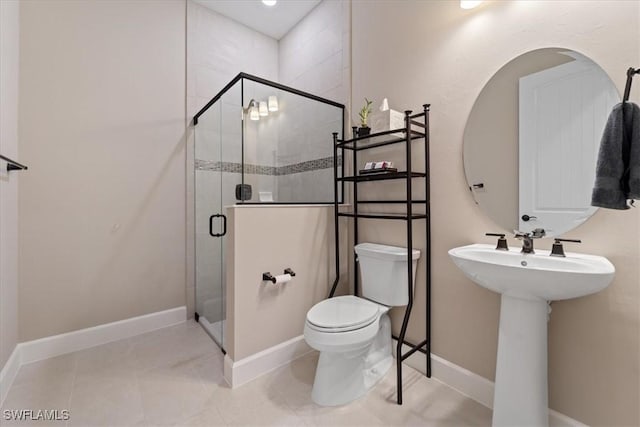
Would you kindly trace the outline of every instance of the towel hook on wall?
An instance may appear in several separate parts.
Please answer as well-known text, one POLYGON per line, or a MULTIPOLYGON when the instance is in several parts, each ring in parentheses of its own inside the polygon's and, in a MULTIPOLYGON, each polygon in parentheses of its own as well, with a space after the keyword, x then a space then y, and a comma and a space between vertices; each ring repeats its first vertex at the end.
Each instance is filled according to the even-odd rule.
POLYGON ((623 102, 627 102, 629 98, 632 82, 633 76, 636 74, 640 74, 640 68, 635 69, 631 66, 627 71, 627 77, 624 94, 623 98, 623 102))

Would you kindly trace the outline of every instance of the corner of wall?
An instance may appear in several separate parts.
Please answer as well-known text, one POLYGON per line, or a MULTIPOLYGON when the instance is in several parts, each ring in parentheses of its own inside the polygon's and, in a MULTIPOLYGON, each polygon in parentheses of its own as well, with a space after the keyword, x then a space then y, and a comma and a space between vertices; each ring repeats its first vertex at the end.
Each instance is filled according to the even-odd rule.
MULTIPOLYGON (((0 368, 10 364, 18 341, 18 188, 19 171, 6 172, 5 162, 0 161, 3 170, 0 173, 0 339, 0 368)), ((0 153, 14 159, 18 159, 18 98, 19 76, 19 48, 20 2, 0 1, 0 111, 0 153)))

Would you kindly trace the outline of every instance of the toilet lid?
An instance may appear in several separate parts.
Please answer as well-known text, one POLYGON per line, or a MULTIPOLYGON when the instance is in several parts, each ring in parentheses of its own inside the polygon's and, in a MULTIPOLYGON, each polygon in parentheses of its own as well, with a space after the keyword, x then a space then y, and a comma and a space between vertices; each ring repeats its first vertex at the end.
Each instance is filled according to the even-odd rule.
POLYGON ((379 313, 380 306, 368 300, 349 295, 332 298, 322 301, 311 308, 307 315, 307 321, 316 327, 342 331, 355 329, 366 326, 375 320, 379 313))

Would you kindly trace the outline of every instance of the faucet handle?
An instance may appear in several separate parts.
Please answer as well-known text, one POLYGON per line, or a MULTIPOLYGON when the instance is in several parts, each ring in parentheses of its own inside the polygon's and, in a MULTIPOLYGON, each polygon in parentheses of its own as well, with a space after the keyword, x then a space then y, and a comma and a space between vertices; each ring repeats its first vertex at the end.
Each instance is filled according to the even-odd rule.
POLYGON ((550 256, 566 257, 563 246, 562 242, 582 243, 581 240, 577 239, 569 239, 555 238, 552 246, 552 250, 550 254, 550 256))
POLYGON ((570 239, 554 238, 555 243, 566 242, 578 243, 582 243, 583 242, 579 239, 570 239))
POLYGON ((531 236, 531 234, 527 232, 522 232, 518 230, 514 230, 514 237, 518 239, 521 239, 526 238, 531 236))
POLYGON ((497 240, 496 250, 503 250, 507 251, 509 250, 506 238, 504 233, 485 233, 486 236, 492 236, 499 237, 498 242, 497 240))

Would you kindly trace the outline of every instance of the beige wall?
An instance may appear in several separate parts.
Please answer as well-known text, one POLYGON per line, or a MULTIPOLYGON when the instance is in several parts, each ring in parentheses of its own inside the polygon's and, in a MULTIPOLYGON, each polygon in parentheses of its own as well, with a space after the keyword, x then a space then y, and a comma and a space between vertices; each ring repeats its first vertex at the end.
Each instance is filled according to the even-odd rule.
MULTIPOLYGON (((447 249, 475 242, 491 242, 482 234, 498 228, 480 212, 469 193, 463 172, 462 143, 466 120, 477 96, 488 79, 506 62, 527 51, 543 47, 564 47, 581 52, 603 67, 622 91, 626 68, 640 64, 640 2, 487 2, 477 9, 466 11, 459 8, 458 2, 422 1, 405 2, 389 1, 366 2, 356 1, 353 5, 353 99, 388 97, 393 109, 418 108, 424 102, 432 102, 432 168, 433 352, 489 379, 494 379, 499 307, 498 295, 485 290, 465 279, 448 258, 447 249)), ((640 389, 640 210, 614 211, 601 209, 588 221, 566 236, 584 239, 577 251, 607 256, 617 268, 616 278, 609 288, 599 294, 578 299, 554 303, 549 328, 549 379, 551 408, 591 425, 639 425, 640 389)), ((362 226, 362 238, 382 242, 403 242, 397 230, 380 222, 362 226)), ((416 340, 424 338, 424 306, 417 305, 408 336, 416 340)), ((640 84, 633 88, 632 99, 640 98, 640 84)), ((424 281, 423 262, 416 279, 424 281)), ((548 238, 537 246, 549 248, 548 238)), ((417 302, 425 301, 418 289, 417 302)), ((388 187, 390 193, 401 187, 388 187)))
POLYGON ((185 2, 179 1, 55 1, 22 1, 20 28, 20 157, 30 167, 28 174, 21 175, 19 213, 19 299, 20 341, 24 341, 185 305, 185 2))
MULTIPOLYGON (((17 258, 18 246, 18 178, 23 172, 6 173, 6 163, 0 160, 0 330, 0 371, 9 358, 18 340, 18 262, 17 258)), ((0 153, 18 161, 18 102, 19 40, 19 3, 15 1, 0 1, 0 153)))
POLYGON ((229 220, 226 251, 227 269, 227 304, 226 349, 230 358, 236 361, 286 341, 302 334, 307 312, 314 304, 326 298, 335 277, 333 227, 333 206, 237 206, 226 209, 229 220), (281 274, 289 266, 297 274, 290 283, 276 285, 261 280, 262 273, 268 271, 275 275, 281 274))

